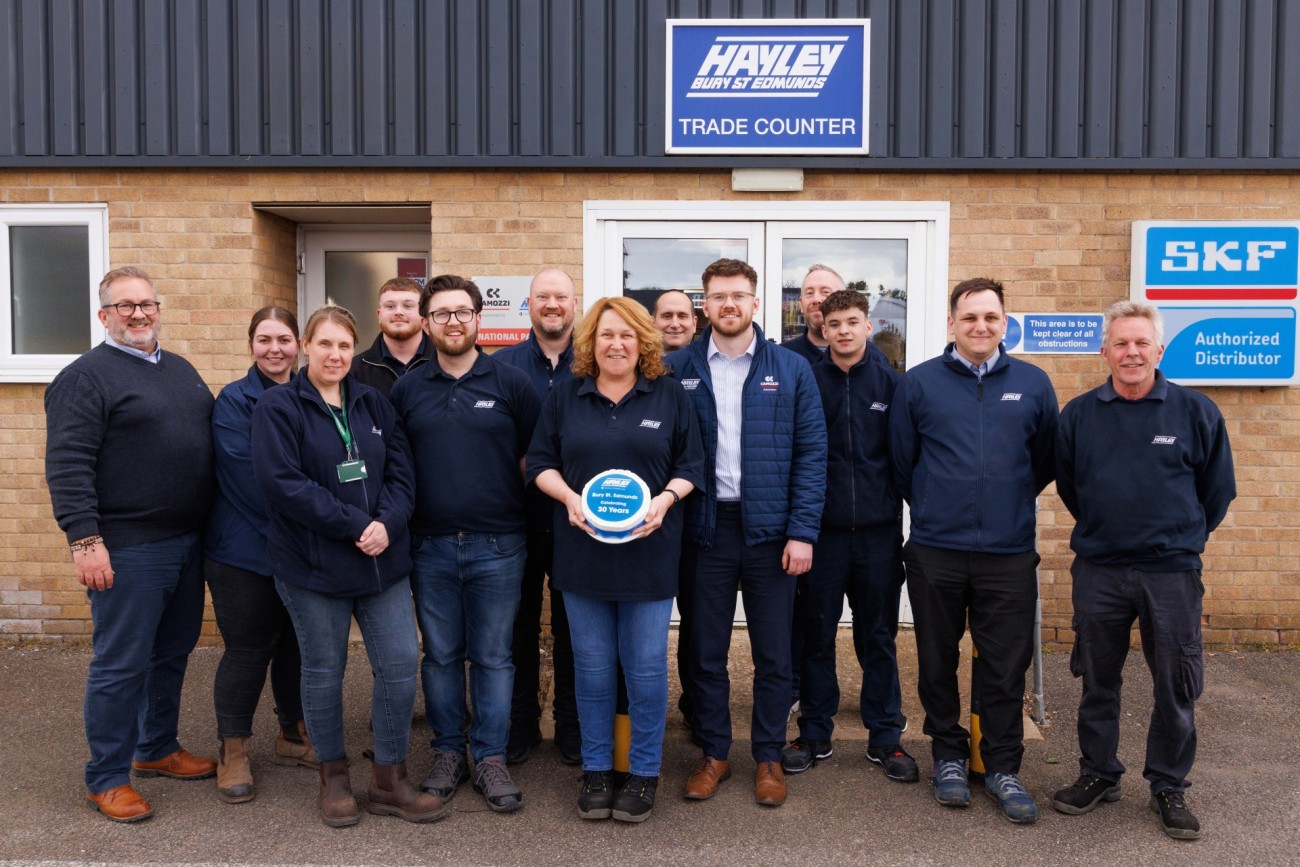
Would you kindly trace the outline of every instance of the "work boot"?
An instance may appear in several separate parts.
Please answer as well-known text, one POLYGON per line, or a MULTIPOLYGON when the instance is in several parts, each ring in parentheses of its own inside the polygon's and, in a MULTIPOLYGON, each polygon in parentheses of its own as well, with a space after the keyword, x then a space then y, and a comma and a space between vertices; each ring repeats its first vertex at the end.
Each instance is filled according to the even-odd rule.
POLYGON ((361 818, 356 800, 351 789, 347 757, 319 763, 320 788, 319 801, 319 808, 322 820, 330 827, 347 827, 357 824, 361 818))
POLYGON ((248 737, 232 737, 222 739, 219 749, 217 773, 217 787, 219 797, 227 803, 235 804, 251 801, 256 794, 246 747, 248 737))
POLYGON ((277 737, 273 758, 275 764, 283 766, 299 766, 314 769, 318 768, 320 763, 313 749, 303 719, 295 722, 280 724, 280 733, 277 737))
POLYGON ((368 811, 374 814, 396 816, 409 822, 418 823, 430 822, 443 818, 447 811, 444 801, 437 796, 420 791, 410 782, 405 762, 389 765, 372 762, 372 778, 369 791, 368 811))

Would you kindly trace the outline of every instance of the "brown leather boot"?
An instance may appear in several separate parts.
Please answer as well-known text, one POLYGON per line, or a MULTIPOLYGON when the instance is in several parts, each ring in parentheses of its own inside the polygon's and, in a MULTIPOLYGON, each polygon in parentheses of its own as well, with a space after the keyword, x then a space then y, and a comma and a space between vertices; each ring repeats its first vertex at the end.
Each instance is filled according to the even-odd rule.
POLYGON ((246 747, 248 738, 244 737, 223 738, 220 745, 217 772, 217 785, 219 797, 227 803, 235 804, 251 801, 256 794, 246 747))
POLYGON ((409 822, 422 823, 435 821, 443 817, 447 811, 445 803, 437 796, 420 791, 410 782, 405 762, 392 765, 372 763, 372 779, 369 791, 368 811, 375 814, 397 816, 409 822))
POLYGON ((360 819, 359 808, 351 789, 347 757, 319 763, 320 782, 319 808, 322 821, 331 827, 347 827, 357 824, 360 819))
POLYGON ((280 733, 277 737, 273 757, 274 764, 285 766, 299 766, 315 769, 319 767, 319 760, 313 749, 303 719, 292 723, 281 723, 280 733))

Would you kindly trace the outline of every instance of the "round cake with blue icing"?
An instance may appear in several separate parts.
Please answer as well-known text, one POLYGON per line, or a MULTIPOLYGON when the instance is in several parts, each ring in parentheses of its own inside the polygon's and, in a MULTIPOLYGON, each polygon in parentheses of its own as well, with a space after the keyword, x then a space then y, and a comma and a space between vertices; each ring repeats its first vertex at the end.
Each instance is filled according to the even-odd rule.
POLYGON ((589 526, 593 528, 597 539, 605 543, 617 544, 630 541, 632 532, 644 522, 652 497, 648 486, 636 473, 621 469, 612 469, 598 474, 588 481, 581 492, 583 514, 589 526))

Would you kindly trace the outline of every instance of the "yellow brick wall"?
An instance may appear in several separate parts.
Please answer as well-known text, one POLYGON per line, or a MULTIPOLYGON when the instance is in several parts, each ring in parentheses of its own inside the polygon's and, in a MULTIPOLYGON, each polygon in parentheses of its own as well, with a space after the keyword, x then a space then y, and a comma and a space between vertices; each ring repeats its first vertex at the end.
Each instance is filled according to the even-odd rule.
MULTIPOLYGON (((247 368, 246 325, 252 310, 271 301, 295 307, 295 225, 254 208, 254 203, 431 204, 432 273, 527 274, 547 265, 564 268, 581 281, 583 200, 757 200, 753 194, 732 193, 729 172, 535 171, 0 171, 0 203, 101 202, 109 205, 111 264, 140 264, 154 275, 165 305, 163 342, 191 359, 215 390, 247 368)), ((938 200, 951 202, 950 282, 985 274, 1003 280, 1016 310, 1095 311, 1127 295, 1131 223, 1143 219, 1300 219, 1300 174, 849 173, 809 171, 802 193, 762 194, 762 201, 938 200)), ((1206 390, 1223 409, 1234 445, 1240 496, 1205 556, 1207 641, 1300 645, 1300 565, 1283 543, 1300 532, 1300 389, 1219 388, 1206 390)), ((0 567, 0 638, 87 636, 87 606, 72 577, 68 554, 52 519, 43 477, 42 385, 0 385, 0 546, 11 554, 0 567)), ((1069 641, 1069 517, 1050 488, 1040 517, 1045 640, 1069 641)), ((1041 359, 1064 401, 1100 382, 1105 372, 1099 358, 1063 356, 1041 359)))

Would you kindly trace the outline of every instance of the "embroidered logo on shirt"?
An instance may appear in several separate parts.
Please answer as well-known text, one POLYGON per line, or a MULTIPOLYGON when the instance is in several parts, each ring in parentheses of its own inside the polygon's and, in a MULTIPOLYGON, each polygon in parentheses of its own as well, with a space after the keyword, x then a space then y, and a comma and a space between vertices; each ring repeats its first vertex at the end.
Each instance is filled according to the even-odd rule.
POLYGON ((372 426, 372 434, 383 437, 382 429, 372 426))
POLYGON ((640 427, 645 428, 655 429, 655 430, 659 429, 661 425, 661 421, 647 419, 643 419, 641 422, 640 427))
POLYGON ((495 400, 478 400, 476 403, 474 408, 492 408, 495 404, 495 400))
POLYGON ((697 378, 692 379, 685 379, 681 380, 681 385, 686 390, 695 390, 699 385, 701 380, 697 378))
POLYGON ((1173 445, 1176 441, 1176 436, 1156 435, 1152 441, 1152 444, 1173 445))
POLYGON ((888 404, 883 403, 879 402, 873 402, 870 408, 871 411, 884 412, 888 411, 888 404))
POLYGON ((1023 395, 1021 393, 1004 393, 1001 398, 1002 401, 1019 401, 1023 395))
POLYGON ((777 393, 779 390, 779 382, 769 375, 764 377, 763 381, 760 384, 760 390, 766 393, 777 393))

